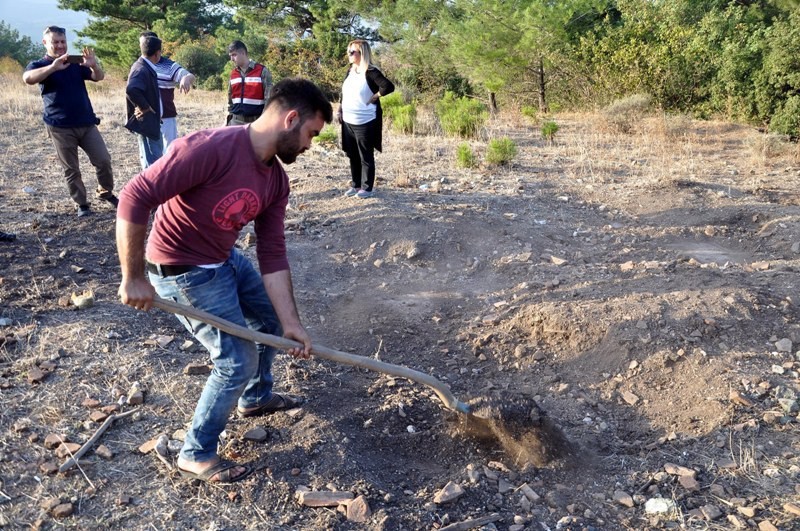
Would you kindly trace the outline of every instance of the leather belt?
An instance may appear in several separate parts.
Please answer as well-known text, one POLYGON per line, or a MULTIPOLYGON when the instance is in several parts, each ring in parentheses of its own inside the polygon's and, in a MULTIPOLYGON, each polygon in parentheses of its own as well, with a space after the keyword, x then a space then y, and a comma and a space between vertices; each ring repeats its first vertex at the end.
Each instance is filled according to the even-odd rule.
POLYGON ((163 265, 146 262, 145 266, 147 271, 161 277, 166 277, 177 276, 188 272, 197 266, 185 265, 163 265))

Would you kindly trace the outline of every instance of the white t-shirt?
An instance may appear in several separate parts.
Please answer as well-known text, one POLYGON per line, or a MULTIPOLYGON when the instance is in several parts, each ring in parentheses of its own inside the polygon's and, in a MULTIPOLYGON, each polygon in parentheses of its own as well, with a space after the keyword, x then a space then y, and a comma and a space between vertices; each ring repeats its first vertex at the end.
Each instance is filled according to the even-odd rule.
POLYGON ((377 115, 377 108, 375 104, 368 102, 373 96, 373 92, 369 87, 367 82, 365 73, 360 74, 356 73, 354 69, 351 69, 343 84, 342 91, 342 101, 341 105, 342 109, 343 120, 347 123, 355 125, 361 125, 376 119, 377 115))

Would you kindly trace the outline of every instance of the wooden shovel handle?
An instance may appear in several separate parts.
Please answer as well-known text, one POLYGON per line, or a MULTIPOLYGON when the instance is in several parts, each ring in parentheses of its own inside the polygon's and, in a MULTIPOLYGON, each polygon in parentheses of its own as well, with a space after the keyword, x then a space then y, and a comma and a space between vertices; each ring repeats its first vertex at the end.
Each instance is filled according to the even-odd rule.
MULTIPOLYGON (((375 359, 343 352, 315 344, 310 352, 316 357, 342 364, 359 367, 385 374, 408 379, 427 386, 432 389, 447 408, 463 414, 469 414, 469 406, 456 398, 451 392, 447 385, 432 376, 413 369, 380 361, 375 359)), ((255 331, 220 318, 204 311, 155 296, 152 305, 169 313, 190 317, 215 327, 232 335, 258 343, 281 349, 304 348, 301 343, 285 338, 255 331)))

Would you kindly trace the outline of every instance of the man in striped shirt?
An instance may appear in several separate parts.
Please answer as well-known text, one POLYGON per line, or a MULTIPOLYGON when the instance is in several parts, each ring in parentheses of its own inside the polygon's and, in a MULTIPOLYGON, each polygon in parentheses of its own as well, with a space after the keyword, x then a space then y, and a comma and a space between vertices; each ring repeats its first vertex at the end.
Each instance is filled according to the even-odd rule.
MULTIPOLYGON (((184 94, 189 92, 195 80, 195 76, 178 63, 162 55, 161 59, 155 65, 158 81, 159 90, 163 107, 162 122, 161 128, 165 151, 178 136, 177 123, 177 111, 174 101, 176 87, 184 94)), ((140 33, 140 41, 149 36, 157 37, 157 33, 150 31, 140 33)))
POLYGON ((228 113, 226 125, 244 125, 255 121, 263 112, 272 90, 272 76, 267 67, 250 59, 248 54, 246 45, 241 41, 235 39, 228 47, 229 56, 234 65, 230 78, 228 96, 228 113))

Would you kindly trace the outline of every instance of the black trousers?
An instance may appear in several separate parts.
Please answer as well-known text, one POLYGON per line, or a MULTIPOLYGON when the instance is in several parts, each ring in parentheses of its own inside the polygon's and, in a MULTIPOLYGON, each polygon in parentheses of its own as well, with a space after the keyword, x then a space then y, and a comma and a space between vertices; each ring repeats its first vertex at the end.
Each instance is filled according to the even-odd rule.
POLYGON ((349 159, 352 179, 351 186, 357 189, 361 188, 367 191, 372 191, 375 179, 375 161, 374 157, 375 143, 377 138, 376 131, 380 130, 380 124, 377 118, 365 124, 355 125, 347 123, 343 123, 343 148, 349 159))

